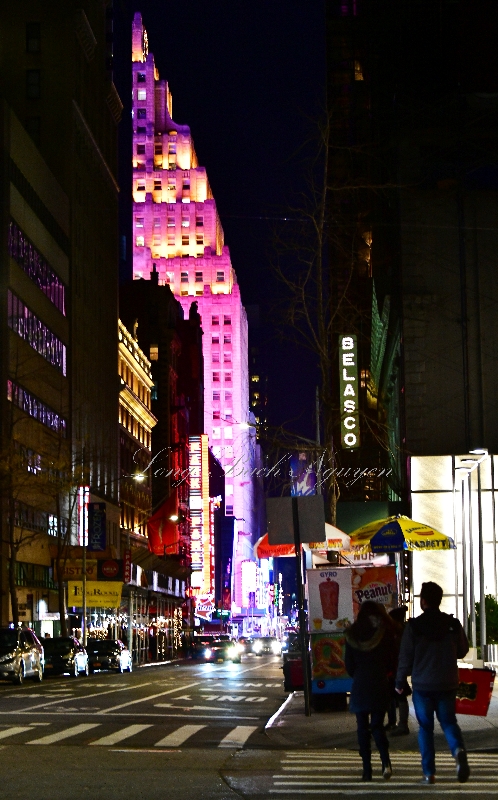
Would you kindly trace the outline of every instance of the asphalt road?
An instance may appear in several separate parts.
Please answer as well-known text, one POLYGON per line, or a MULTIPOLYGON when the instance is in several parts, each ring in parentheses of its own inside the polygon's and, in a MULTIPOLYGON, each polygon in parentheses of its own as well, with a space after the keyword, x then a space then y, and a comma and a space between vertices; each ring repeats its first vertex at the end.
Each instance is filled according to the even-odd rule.
POLYGON ((398 796, 417 800, 428 795, 443 794, 446 800, 464 797, 498 799, 498 755, 480 755, 473 768, 473 781, 461 786, 455 783, 454 766, 450 759, 441 763, 439 782, 435 787, 417 786, 416 780, 420 773, 418 753, 395 753, 393 759, 395 772, 391 782, 384 782, 378 773, 371 785, 360 783, 358 756, 352 751, 315 750, 284 746, 278 749, 265 733, 265 724, 288 697, 283 691, 281 658, 269 656, 257 657, 244 655, 241 664, 209 664, 185 662, 136 670, 131 674, 98 673, 87 678, 50 678, 37 685, 28 680, 21 688, 0 682, 0 796, 1 800, 79 800, 85 798, 100 800, 213 800, 279 798, 289 800, 321 797, 361 797, 398 796))

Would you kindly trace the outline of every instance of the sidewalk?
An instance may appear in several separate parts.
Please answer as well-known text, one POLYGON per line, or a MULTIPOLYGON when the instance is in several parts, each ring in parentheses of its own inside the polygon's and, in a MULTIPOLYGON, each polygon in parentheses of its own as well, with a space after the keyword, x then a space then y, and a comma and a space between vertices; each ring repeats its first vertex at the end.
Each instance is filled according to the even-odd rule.
MULTIPOLYGON (((306 717, 304 711, 304 695, 302 691, 292 693, 266 726, 266 734, 275 746, 282 747, 348 749, 357 750, 356 727, 356 720, 354 715, 348 712, 312 712, 311 717, 306 717)), ((468 751, 498 751, 498 678, 497 678, 487 717, 459 715, 458 720, 463 732, 465 743, 468 751)), ((410 702, 410 735, 398 737, 389 737, 391 751, 418 751, 417 735, 418 725, 410 702)), ((435 732, 436 749, 443 752, 448 748, 438 723, 436 722, 435 732)))

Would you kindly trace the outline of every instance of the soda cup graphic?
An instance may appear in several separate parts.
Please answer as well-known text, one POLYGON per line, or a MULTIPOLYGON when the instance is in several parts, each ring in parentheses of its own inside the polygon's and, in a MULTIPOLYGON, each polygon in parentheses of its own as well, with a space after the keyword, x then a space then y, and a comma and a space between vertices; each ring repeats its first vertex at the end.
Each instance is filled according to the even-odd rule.
POLYGON ((323 618, 330 620, 337 620, 338 614, 339 584, 335 581, 329 579, 319 584, 320 599, 322 608, 323 618))

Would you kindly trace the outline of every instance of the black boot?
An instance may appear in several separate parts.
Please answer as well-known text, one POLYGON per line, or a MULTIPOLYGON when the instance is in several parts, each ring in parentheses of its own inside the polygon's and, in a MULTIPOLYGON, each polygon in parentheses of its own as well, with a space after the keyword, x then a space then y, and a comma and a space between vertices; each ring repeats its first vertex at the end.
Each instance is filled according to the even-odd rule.
POLYGON ((362 781, 372 781, 372 769, 370 760, 369 758, 367 762, 364 758, 363 763, 362 781))
POLYGON ((392 775, 392 767, 391 762, 389 756, 382 758, 382 775, 385 780, 389 780, 392 775))

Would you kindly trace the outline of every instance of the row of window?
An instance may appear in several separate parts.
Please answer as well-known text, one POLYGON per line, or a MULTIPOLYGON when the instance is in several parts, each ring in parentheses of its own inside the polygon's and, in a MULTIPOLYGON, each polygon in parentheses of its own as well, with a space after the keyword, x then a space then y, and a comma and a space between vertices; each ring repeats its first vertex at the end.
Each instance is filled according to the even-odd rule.
POLYGON ((233 422, 232 415, 232 409, 226 408, 223 413, 223 417, 220 409, 213 409, 213 420, 220 420, 222 419, 228 422, 233 422))
MULTIPOLYGON (((167 149, 168 155, 176 155, 176 142, 168 141, 167 145, 167 149)), ((146 143, 138 143, 136 146, 136 155, 146 155, 146 143)), ((163 155, 163 146, 161 142, 156 142, 154 146, 154 155, 163 155)), ((141 91, 145 94, 145 90, 139 90, 137 95, 140 95, 141 91)), ((139 96, 138 99, 146 99, 139 96)))
POLYGON ((121 425, 144 446, 150 449, 151 443, 151 435, 135 417, 126 409, 120 405, 119 408, 119 421, 121 425))
POLYGON ((20 501, 16 500, 14 512, 14 525, 20 529, 47 533, 49 535, 57 537, 59 533, 62 537, 66 536, 68 525, 68 520, 63 517, 58 518, 57 516, 40 510, 20 501))
MULTIPOLYGON (((176 194, 176 178, 168 178, 168 183, 167 188, 168 192, 176 194)), ((184 179, 182 185, 182 196, 187 197, 190 191, 190 182, 184 179)), ((137 192, 145 192, 146 190, 145 178, 142 178, 137 181, 137 192)), ((153 186, 153 191, 156 192, 162 191, 162 179, 154 179, 153 186)), ((145 169, 145 164, 137 162, 137 168, 145 169)), ((174 198, 172 195, 171 202, 174 202, 174 198)))
MULTIPOLYGON (((135 245, 138 247, 145 247, 145 239, 144 235, 137 235, 135 239, 135 245)), ((174 233, 172 234, 168 234, 167 241, 168 246, 176 246, 176 237, 174 233)), ((181 235, 181 245, 188 247, 190 244, 190 235, 181 235)), ((195 238, 195 242, 197 246, 204 246, 204 239, 203 234, 197 234, 195 238)), ((160 246, 162 242, 160 235, 158 236, 154 236, 153 243, 156 246, 160 246)), ((182 277, 182 282, 188 282, 188 273, 182 273, 182 277), (183 278, 186 274, 186 279, 183 278)), ((217 281, 224 281, 224 272, 222 278, 217 277, 217 281)))
MULTIPOLYGON (((231 344, 232 340, 232 335, 229 333, 224 333, 223 338, 223 343, 226 344, 231 344)), ((218 335, 213 335, 212 338, 212 344, 215 345, 219 344, 220 340, 220 336, 218 335)))
POLYGON ((14 293, 8 290, 8 327, 14 331, 37 352, 64 375, 66 375, 66 347, 22 301, 14 293))
POLYGON ((19 385, 8 379, 7 384, 7 399, 27 414, 52 430, 66 437, 67 425, 65 419, 58 414, 34 395, 19 385))
MULTIPOLYGON (((230 391, 231 392, 226 391, 225 393, 224 391, 224 399, 225 403, 231 403, 232 401, 232 392, 230 391)), ((213 393, 213 400, 214 402, 222 400, 221 399, 221 392, 218 390, 214 390, 213 393)))
POLYGON ((9 236, 8 241, 9 255, 14 259, 33 282, 48 298, 61 313, 65 315, 65 286, 43 257, 15 222, 11 220, 9 226, 9 236))
MULTIPOLYGON (((216 371, 212 373, 212 379, 213 383, 218 383, 221 381, 222 373, 216 371)), ((232 382, 232 372, 224 372, 223 375, 224 380, 225 384, 231 384, 232 382)))
MULTIPOLYGON (((218 326, 220 323, 220 318, 218 315, 214 315, 213 317, 212 315, 211 322, 212 326, 218 326)), ((226 325, 231 325, 232 320, 231 315, 223 315, 223 324, 226 325)))
MULTIPOLYGON (((176 221, 174 216, 167 216, 167 227, 169 228, 176 227, 176 221)), ((135 217, 135 222, 136 228, 144 228, 144 217, 135 217)), ((190 216, 182 216, 181 223, 181 227, 190 227, 190 216)), ((203 216, 196 216, 195 223, 196 227, 203 227, 204 220, 203 216)), ((161 218, 153 218, 153 225, 154 229, 161 229, 161 218)))
MULTIPOLYGON (((224 352, 223 355, 223 363, 231 363, 232 361, 232 356, 231 352, 224 352)), ((219 363, 220 361, 220 353, 218 352, 213 352, 212 355, 212 362, 215 363, 219 363)))

